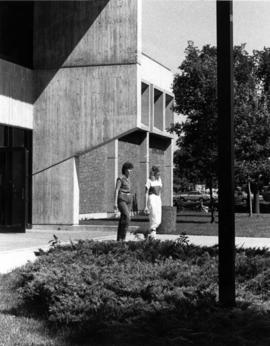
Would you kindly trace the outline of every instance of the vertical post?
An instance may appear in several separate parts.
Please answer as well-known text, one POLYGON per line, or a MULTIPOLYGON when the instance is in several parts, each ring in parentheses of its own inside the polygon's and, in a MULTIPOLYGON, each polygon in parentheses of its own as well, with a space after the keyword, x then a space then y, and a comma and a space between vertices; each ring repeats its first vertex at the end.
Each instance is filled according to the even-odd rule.
POLYGON ((146 181, 149 176, 149 132, 145 132, 145 136, 143 140, 140 145, 140 170, 139 177, 141 189, 141 191, 138 191, 138 202, 139 210, 143 210, 144 206, 145 192, 144 188, 146 181))
POLYGON ((166 206, 173 206, 173 147, 172 140, 167 140, 170 141, 168 145, 168 146, 164 152, 164 168, 163 177, 162 177, 164 189, 163 188, 162 199, 162 204, 166 206))
POLYGON ((231 307, 235 305, 235 230, 234 207, 234 163, 233 98, 233 31, 232 8, 232 1, 224 0, 217 0, 217 78, 218 100, 218 148, 219 190, 219 300, 221 304, 226 307, 231 307))
POLYGON ((118 178, 118 157, 119 159, 118 150, 118 146, 119 142, 117 138, 107 145, 107 154, 106 177, 106 196, 107 194, 106 201, 107 205, 106 207, 107 213, 113 214, 114 198, 114 192, 117 176, 118 178))

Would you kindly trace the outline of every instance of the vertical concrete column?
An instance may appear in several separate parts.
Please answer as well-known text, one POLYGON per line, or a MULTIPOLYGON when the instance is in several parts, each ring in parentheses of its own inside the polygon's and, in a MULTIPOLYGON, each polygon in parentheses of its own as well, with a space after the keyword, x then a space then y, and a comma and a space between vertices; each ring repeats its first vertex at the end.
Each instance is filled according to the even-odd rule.
POLYGON ((80 201, 79 179, 78 175, 79 169, 79 161, 78 157, 75 157, 73 161, 73 224, 75 225, 79 224, 79 205, 80 205, 79 201, 80 201))
POLYGON ((162 96, 163 100, 162 104, 163 106, 162 113, 163 111, 162 118, 162 123, 163 121, 162 130, 165 131, 166 129, 166 94, 163 92, 162 96))
POLYGON ((140 146, 140 172, 139 177, 141 189, 140 190, 137 197, 138 207, 139 210, 142 210, 144 207, 144 198, 145 188, 144 188, 146 181, 149 176, 149 132, 145 132, 145 137, 140 146))
POLYGON ((164 170, 163 185, 162 201, 164 206, 172 206, 173 204, 173 150, 172 139, 170 143, 170 144, 166 150, 165 152, 164 159, 164 170))
POLYGON ((164 156, 164 171, 163 182, 162 205, 163 203, 162 210, 162 221, 160 226, 158 227, 157 232, 159 234, 167 233, 171 233, 175 232, 176 222, 176 208, 172 206, 173 204, 173 197, 172 193, 173 189, 173 149, 172 140, 170 140, 170 144, 165 151, 164 156))
POLYGON ((114 201, 114 192, 116 181, 117 178, 119 174, 118 169, 118 139, 117 139, 107 144, 107 159, 106 172, 103 173, 106 174, 106 179, 107 211, 109 213, 113 213, 114 201))
POLYGON ((150 131, 153 131, 154 123, 154 88, 153 84, 150 84, 149 87, 150 100, 149 101, 150 118, 150 131))

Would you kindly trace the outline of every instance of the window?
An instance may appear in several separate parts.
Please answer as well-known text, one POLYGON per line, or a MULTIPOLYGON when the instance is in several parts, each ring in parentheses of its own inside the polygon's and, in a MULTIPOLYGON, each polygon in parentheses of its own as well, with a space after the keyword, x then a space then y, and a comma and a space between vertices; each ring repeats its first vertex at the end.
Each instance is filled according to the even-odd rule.
POLYGON ((163 94, 160 90, 156 89, 154 89, 154 127, 160 130, 163 130, 163 94))
POLYGON ((141 121, 144 125, 149 126, 150 105, 150 89, 148 84, 142 82, 141 87, 141 121))

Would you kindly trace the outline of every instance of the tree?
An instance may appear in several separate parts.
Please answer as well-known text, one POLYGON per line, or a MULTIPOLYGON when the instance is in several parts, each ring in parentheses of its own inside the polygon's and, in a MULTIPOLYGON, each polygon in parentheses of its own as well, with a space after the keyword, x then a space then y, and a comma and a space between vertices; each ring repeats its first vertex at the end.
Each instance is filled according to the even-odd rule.
POLYGON ((234 101, 235 123, 235 134, 236 180, 244 179, 251 185, 251 189, 254 195, 254 206, 255 212, 259 213, 259 193, 261 186, 262 177, 266 178, 269 177, 270 161, 269 162, 270 152, 270 106, 269 108, 270 95, 267 84, 270 80, 266 73, 267 71, 263 66, 265 63, 265 51, 255 51, 250 56, 244 49, 244 45, 234 48, 234 64, 235 68, 234 73, 235 103, 234 101))
MULTIPOLYGON (((180 177, 188 177, 191 181, 204 182, 209 188, 212 197, 212 187, 216 184, 217 178, 217 79, 216 48, 206 45, 200 50, 190 41, 185 51, 186 56, 179 68, 181 72, 175 76, 173 86, 175 97, 175 112, 185 115, 187 120, 183 124, 175 123, 170 130, 178 135, 177 143, 179 148, 175 155, 176 170, 180 177)), ((270 140, 269 107, 270 93, 269 87, 270 77, 270 50, 255 51, 250 56, 245 50, 245 45, 234 47, 234 90, 235 136, 235 150, 236 180, 253 181, 253 187, 258 185, 258 179, 270 169, 270 140)), ((254 190, 257 199, 259 192, 254 190)))
MULTIPOLYGON (((182 124, 177 123, 170 130, 178 135, 177 143, 179 148, 175 155, 175 162, 178 172, 181 177, 187 177, 194 182, 205 182, 210 190, 211 205, 214 206, 213 199, 212 188, 216 184, 217 138, 217 113, 216 90, 217 77, 216 66, 216 48, 208 45, 203 47, 201 51, 190 41, 186 50, 186 58, 180 66, 181 74, 176 75, 173 85, 173 89, 175 96, 175 110, 176 112, 187 116, 187 120, 182 124)), ((212 221, 214 221, 214 215, 212 211, 212 221)))

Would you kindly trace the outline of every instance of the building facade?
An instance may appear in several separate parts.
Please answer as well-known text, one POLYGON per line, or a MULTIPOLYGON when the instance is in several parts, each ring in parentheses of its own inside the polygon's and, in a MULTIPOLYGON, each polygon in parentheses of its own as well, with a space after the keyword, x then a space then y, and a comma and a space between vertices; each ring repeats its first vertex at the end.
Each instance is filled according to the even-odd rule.
POLYGON ((132 179, 133 192, 136 196, 138 209, 143 209, 144 195, 144 185, 149 173, 149 167, 154 164, 160 166, 164 188, 162 199, 164 205, 172 205, 172 136, 165 130, 173 120, 171 86, 173 78, 172 72, 142 52, 141 17, 141 0, 92 0, 84 1, 0 2, 0 156, 0 217, 2 228, 9 227, 15 230, 23 215, 27 224, 78 224, 82 218, 110 216, 113 211, 113 194, 116 178, 121 172, 121 166, 127 160, 133 162, 134 168, 132 179))

